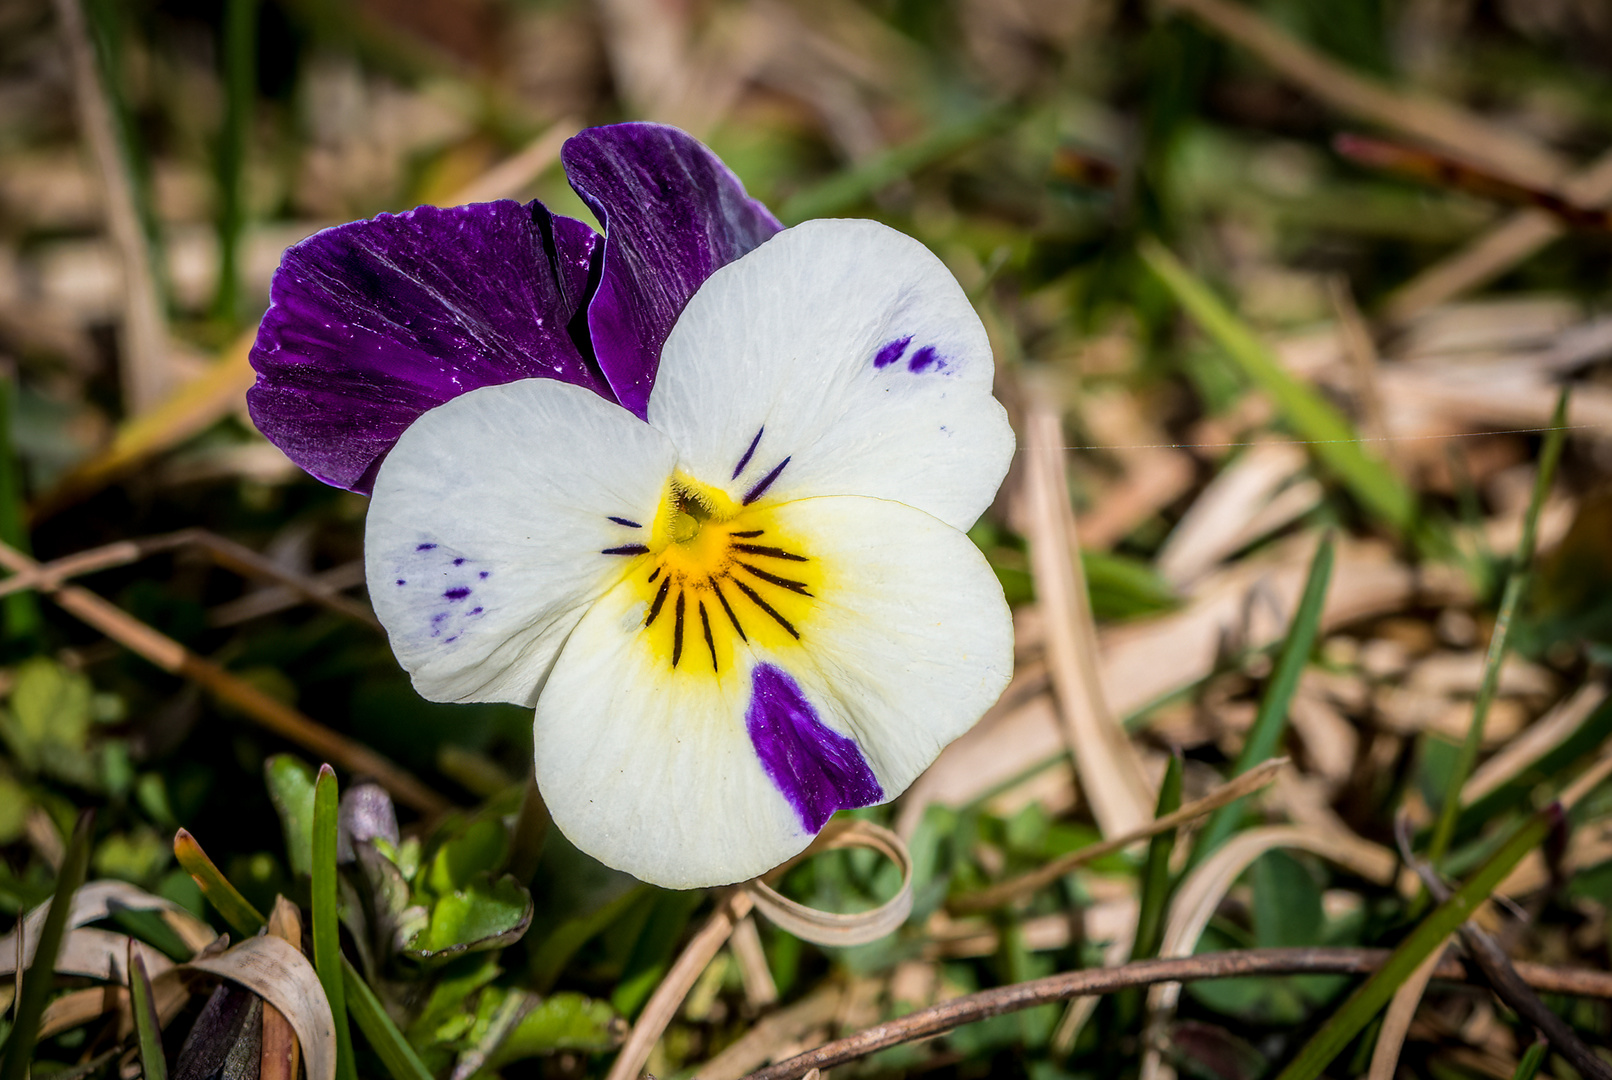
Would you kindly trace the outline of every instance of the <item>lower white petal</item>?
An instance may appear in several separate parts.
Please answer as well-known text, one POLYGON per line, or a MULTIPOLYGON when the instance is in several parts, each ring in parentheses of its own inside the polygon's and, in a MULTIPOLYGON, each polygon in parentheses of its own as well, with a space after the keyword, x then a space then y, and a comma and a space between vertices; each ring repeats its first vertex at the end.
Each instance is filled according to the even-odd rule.
POLYGON ((676 456, 668 439, 624 410, 587 390, 550 380, 532 379, 470 391, 423 415, 405 431, 378 472, 366 526, 366 574, 371 599, 398 658, 423 696, 438 701, 498 701, 532 705, 563 642, 591 602, 621 578, 643 547, 676 456))
POLYGON ((638 560, 630 576, 598 601, 570 636, 538 703, 535 722, 536 776, 557 826, 578 846, 606 863, 657 884, 682 888, 722 884, 759 875, 802 849, 836 809, 892 799, 996 699, 1012 672, 1011 620, 994 576, 967 536, 922 512, 900 504, 862 497, 830 497, 748 509, 732 520, 713 525, 699 550, 708 563, 658 553, 638 560))

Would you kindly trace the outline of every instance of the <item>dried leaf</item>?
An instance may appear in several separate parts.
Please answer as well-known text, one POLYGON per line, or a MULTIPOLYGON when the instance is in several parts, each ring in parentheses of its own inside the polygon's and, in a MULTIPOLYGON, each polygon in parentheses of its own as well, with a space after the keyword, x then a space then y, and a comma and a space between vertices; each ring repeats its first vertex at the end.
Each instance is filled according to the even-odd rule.
POLYGON ((336 1037, 330 1006, 313 967, 300 951, 276 936, 253 937, 220 954, 191 961, 185 968, 206 972, 245 986, 280 1011, 288 1019, 302 1046, 309 1080, 334 1080, 336 1073, 336 1037))
POLYGON ((1150 820, 1154 799, 1135 750, 1105 699, 1099 672, 1096 634, 1078 554, 1066 478, 1061 424, 1057 414, 1044 408, 1031 412, 1026 421, 1026 521, 1038 596, 1047 622, 1047 661, 1081 787, 1105 836, 1126 834, 1150 820))
MULTIPOLYGON (((300 1045, 289 1020, 274 1005, 267 1005, 263 1013, 259 1080, 297 1080, 300 1064, 300 1045)), ((283 940, 300 951, 301 931, 301 915, 298 906, 278 895, 268 923, 268 934, 283 940)))
POLYGON ((1447 938, 1445 945, 1435 949, 1396 990, 1387 1010, 1373 1052, 1367 1080, 1393 1080, 1397 1071, 1401 1050, 1412 1021, 1429 982, 1451 939, 1447 938))
POLYGON ((864 821, 852 820, 840 827, 827 829, 802 857, 813 853, 850 847, 864 847, 880 852, 895 863, 901 872, 901 885, 896 895, 872 911, 850 914, 824 912, 787 899, 758 879, 746 885, 757 910, 779 927, 800 938, 823 946, 855 946, 878 940, 895 931, 906 921, 913 905, 911 856, 904 842, 890 830, 864 821))

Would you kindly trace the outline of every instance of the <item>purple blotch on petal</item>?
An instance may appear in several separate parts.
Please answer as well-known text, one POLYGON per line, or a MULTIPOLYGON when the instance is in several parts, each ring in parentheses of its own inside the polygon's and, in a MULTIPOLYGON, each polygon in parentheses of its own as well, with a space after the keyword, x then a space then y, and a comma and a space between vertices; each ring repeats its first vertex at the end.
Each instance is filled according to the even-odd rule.
POLYGON ((793 457, 786 457, 767 474, 758 481, 743 497, 741 501, 743 505, 749 505, 759 499, 772 485, 790 462, 793 457))
POLYGON ((741 474, 752 458, 758 446, 764 430, 764 425, 759 428, 748 447, 737 463, 730 479, 736 479, 741 474))
POLYGON ((908 371, 915 373, 920 373, 932 367, 938 367, 941 363, 938 353, 934 346, 922 346, 911 358, 908 362, 908 371))
POLYGON ((751 696, 746 715, 747 732, 765 772, 795 810, 807 832, 818 832, 837 810, 871 805, 883 799, 883 791, 855 741, 825 726, 793 678, 785 670, 763 662, 753 669, 751 696))
POLYGON ((471 588, 462 586, 448 589, 442 594, 444 598, 453 601, 463 600, 471 594, 471 588))
POLYGON ((553 216, 540 204, 502 201, 452 208, 425 207, 326 229, 288 249, 271 283, 269 308, 249 357, 259 377, 246 396, 254 423, 295 462, 326 483, 367 494, 381 462, 406 427, 426 411, 470 390, 532 377, 556 378, 614 397, 571 327, 580 315, 602 239, 581 223, 553 216))
POLYGON ((899 360, 912 340, 911 335, 890 341, 881 347, 874 357, 873 364, 876 369, 882 369, 899 360))
POLYGON ((748 252, 783 228, 773 215, 745 193, 742 183, 710 150, 681 130, 654 123, 626 123, 586 129, 563 145, 561 158, 571 184, 603 225, 606 233, 598 287, 587 307, 587 325, 597 363, 619 402, 642 418, 646 412, 662 345, 691 296, 714 271, 748 252))

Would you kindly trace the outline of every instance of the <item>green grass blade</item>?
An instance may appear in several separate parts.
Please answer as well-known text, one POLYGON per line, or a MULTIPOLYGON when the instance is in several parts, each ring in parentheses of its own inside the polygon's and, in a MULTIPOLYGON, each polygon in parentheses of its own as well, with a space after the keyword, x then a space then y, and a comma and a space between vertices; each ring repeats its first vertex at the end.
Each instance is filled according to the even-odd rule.
POLYGON ((1428 860, 1437 866, 1447 852, 1460 814, 1460 793, 1476 763, 1488 714, 1496 693, 1511 630, 1530 583, 1538 520, 1563 449, 1570 386, 1562 387, 1549 431, 1543 444, 1532 493, 1514 563, 1508 576, 1485 660, 1481 682, 1474 702, 1472 717, 1455 766, 1450 775, 1428 849, 1428 860))
POLYGON ((394 1080, 432 1080, 432 1076, 385 1010, 383 1005, 352 964, 343 957, 342 966, 346 999, 350 1014, 394 1080))
POLYGON ((312 935, 315 969, 330 1005, 337 1038, 337 1080, 357 1080, 344 990, 337 904, 338 787, 333 769, 326 764, 321 766, 315 788, 312 853, 312 935))
POLYGON ((179 829, 174 838, 174 853, 177 861, 199 886, 204 896, 231 928, 243 938, 253 935, 266 924, 266 919, 222 874, 187 830, 179 829))
POLYGON ((1142 260, 1211 339, 1215 341, 1248 379, 1271 398, 1289 429, 1309 443, 1316 460, 1341 482, 1366 510, 1404 537, 1418 536, 1418 507, 1412 491, 1380 460, 1367 454, 1349 420, 1314 389, 1287 371, 1254 332, 1231 312, 1213 292, 1158 241, 1145 238, 1138 249, 1142 260))
MULTIPOLYGON (((1231 772, 1232 777, 1239 776, 1277 753, 1285 732, 1291 701, 1314 648, 1335 559, 1335 536, 1329 532, 1320 543, 1310 566, 1304 590, 1255 720, 1231 772)), ((1195 864, 1214 851, 1235 829, 1242 810, 1242 799, 1220 808, 1208 821, 1192 852, 1192 860, 1195 864)))
MULTIPOLYGON (((1137 932, 1131 954, 1131 960, 1148 959, 1156 955, 1161 939, 1166 902, 1169 890, 1169 861, 1175 845, 1177 830, 1172 829, 1155 836, 1150 840, 1142 874, 1137 932)), ((1183 762, 1180 753, 1171 756, 1161 787, 1154 818, 1163 817, 1178 810, 1181 804, 1183 762)))
POLYGON ((842 214, 856 207, 881 190, 920 169, 1005 129, 1018 117, 1020 111, 1010 106, 1002 106, 944 125, 912 141, 896 146, 791 197, 782 207, 780 218, 788 226, 808 219, 842 214))
POLYGON ((143 958, 139 953, 139 946, 131 939, 129 949, 128 970, 132 1012, 137 1035, 138 1049, 144 1080, 167 1080, 167 1063, 163 1049, 161 1028, 154 1001, 151 983, 143 958))
POLYGON ((1513 1075, 1513 1080, 1534 1080, 1542 1064, 1550 1045, 1548 1041, 1539 1037, 1535 1042, 1531 1044, 1521 1059, 1513 1075))
MULTIPOLYGON (((1169 861, 1177 838, 1177 829, 1156 834, 1149 842, 1140 880, 1139 910, 1137 928, 1130 955, 1132 961, 1155 957, 1160 944, 1170 887, 1169 861)), ((1171 755, 1156 804, 1155 819, 1171 814, 1180 808, 1182 786, 1183 758, 1178 752, 1171 755)), ((1143 991, 1134 988, 1118 994, 1115 1003, 1116 1027, 1123 1031, 1131 1031, 1142 1013, 1143 991)))
POLYGON ((69 841, 33 959, 24 976, 11 1031, 0 1066, 0 1080, 22 1080, 27 1076, 46 1002, 53 987, 55 963, 67 931, 73 896, 85 881, 94 812, 86 810, 80 814, 69 841))
POLYGON ((1423 960, 1474 912, 1524 856, 1543 842, 1561 816, 1560 807, 1554 806, 1530 816, 1512 835, 1450 898, 1432 911, 1395 949, 1385 964, 1361 986, 1340 1007, 1281 1074, 1277 1080, 1315 1080, 1355 1036, 1385 1007, 1398 988, 1423 960))

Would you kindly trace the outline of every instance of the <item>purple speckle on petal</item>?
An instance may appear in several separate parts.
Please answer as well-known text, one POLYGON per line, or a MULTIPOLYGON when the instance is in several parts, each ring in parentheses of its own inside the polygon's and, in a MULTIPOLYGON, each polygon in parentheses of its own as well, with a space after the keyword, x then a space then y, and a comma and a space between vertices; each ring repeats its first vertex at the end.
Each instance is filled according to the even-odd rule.
POLYGON ((452 643, 458 639, 458 635, 454 635, 443 640, 445 644, 452 643))
POLYGON ((876 369, 882 369, 899 360, 912 340, 911 335, 888 342, 882 346, 874 356, 873 364, 876 369))
POLYGON ((438 546, 434 543, 422 543, 417 545, 416 551, 428 551, 433 550, 438 546))
POLYGON ((479 578, 484 580, 489 577, 490 572, 484 570, 479 572, 479 578))
POLYGON ((401 578, 396 580, 396 586, 402 586, 406 585, 406 580, 401 578))
POLYGON ((462 600, 470 595, 471 590, 467 587, 455 587, 447 590, 442 594, 444 598, 453 601, 457 601, 462 600))
POLYGON ((610 521, 628 528, 642 528, 641 524, 635 521, 622 517, 611 515, 608 519, 610 521))
POLYGON ((484 611, 484 607, 478 606, 470 610, 469 615, 479 615, 484 611))
POLYGON ((466 561, 466 559, 462 557, 456 557, 453 561, 453 566, 462 566, 466 561))
POLYGON ((837 810, 872 805, 885 795, 855 741, 824 726, 794 679, 782 669, 762 662, 752 672, 752 693, 746 716, 747 731, 765 772, 797 813, 806 831, 817 833, 837 810))
POLYGON ((934 346, 924 346, 917 351, 908 362, 909 372, 920 373, 933 367, 938 369, 941 365, 941 360, 934 346))

